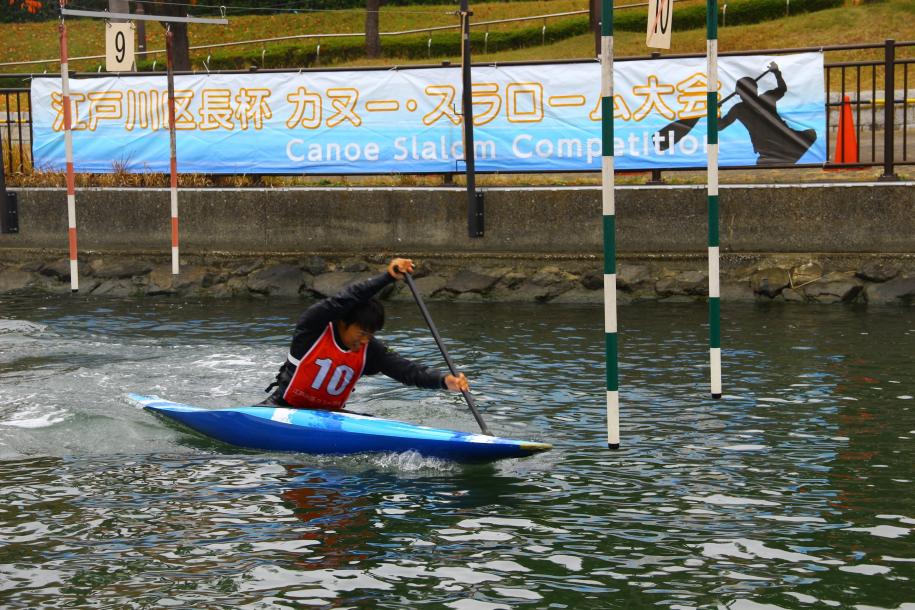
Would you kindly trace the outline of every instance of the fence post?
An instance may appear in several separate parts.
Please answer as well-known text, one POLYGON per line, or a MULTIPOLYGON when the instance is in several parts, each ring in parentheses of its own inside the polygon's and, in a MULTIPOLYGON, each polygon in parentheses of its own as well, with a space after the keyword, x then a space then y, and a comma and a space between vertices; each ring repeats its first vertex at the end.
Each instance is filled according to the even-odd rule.
POLYGON ((475 157, 473 127, 471 43, 470 39, 471 31, 470 18, 472 14, 469 8, 469 0, 461 0, 460 4, 462 47, 462 116, 466 188, 468 199, 468 237, 473 238, 480 238, 484 236, 484 192, 477 192, 475 180, 475 157))
MULTIPOLYGON (((18 233, 18 210, 16 194, 11 192, 7 193, 5 181, 5 165, 3 151, 3 143, 2 130, 0 130, 0 232, 5 233, 18 233)), ((8 121, 9 109, 7 104, 7 119, 8 121)), ((12 147, 12 141, 9 146, 12 147)))
POLYGON ((885 61, 884 65, 885 73, 884 80, 885 84, 884 101, 884 165, 883 174, 878 178, 882 181, 894 181, 899 179, 894 172, 894 150, 895 142, 894 135, 895 78, 895 39, 886 39, 885 44, 885 61))

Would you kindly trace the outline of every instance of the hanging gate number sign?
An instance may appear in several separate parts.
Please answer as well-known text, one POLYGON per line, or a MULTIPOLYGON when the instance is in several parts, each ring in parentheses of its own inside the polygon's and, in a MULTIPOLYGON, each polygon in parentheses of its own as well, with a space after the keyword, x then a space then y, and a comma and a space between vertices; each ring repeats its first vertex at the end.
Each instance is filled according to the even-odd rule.
POLYGON ((134 22, 120 23, 107 22, 106 27, 106 72, 125 72, 133 70, 135 55, 135 26, 134 22))
POLYGON ((649 0, 648 5, 647 33, 646 42, 647 47, 670 49, 672 26, 672 14, 673 0, 649 0))

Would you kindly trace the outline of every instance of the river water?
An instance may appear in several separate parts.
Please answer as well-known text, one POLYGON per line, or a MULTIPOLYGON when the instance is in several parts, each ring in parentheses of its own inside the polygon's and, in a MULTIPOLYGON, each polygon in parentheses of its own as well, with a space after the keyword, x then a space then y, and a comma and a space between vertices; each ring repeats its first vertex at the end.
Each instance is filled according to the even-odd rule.
MULTIPOLYGON (((606 449, 601 307, 432 304, 432 312, 455 360, 467 371, 485 419, 499 435, 553 442, 554 451, 526 459, 471 467, 409 454, 341 457, 257 453, 233 449, 168 425, 133 406, 124 396, 131 390, 213 408, 258 402, 285 353, 292 324, 304 305, 294 301, 101 300, 82 296, 0 296, 0 608, 452 608, 464 610, 507 608, 915 608, 915 493, 913 489, 915 309, 723 305, 724 398, 716 402, 707 396, 706 307, 688 304, 629 305, 620 310, 622 450, 606 449)), ((362 380, 351 406, 382 416, 467 430, 476 428, 459 395, 406 388, 382 377, 362 380)), ((414 305, 390 304, 384 339, 408 357, 436 365, 442 361, 414 305)))

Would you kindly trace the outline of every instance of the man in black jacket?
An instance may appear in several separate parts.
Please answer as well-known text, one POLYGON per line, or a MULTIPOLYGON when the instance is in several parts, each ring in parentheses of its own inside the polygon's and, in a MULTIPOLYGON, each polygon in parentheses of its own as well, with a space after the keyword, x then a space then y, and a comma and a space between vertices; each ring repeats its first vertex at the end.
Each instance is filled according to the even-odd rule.
POLYGON ((405 384, 424 388, 466 391, 469 383, 463 373, 455 376, 417 364, 399 355, 373 336, 384 324, 384 307, 374 296, 386 286, 404 277, 403 272, 413 273, 414 265, 411 259, 394 258, 389 264, 385 273, 348 287, 335 296, 327 298, 309 307, 297 322, 287 359, 282 365, 275 381, 266 391, 277 388, 263 404, 276 406, 342 410, 359 377, 381 373, 405 384))
POLYGON ((724 130, 736 121, 742 122, 750 136, 754 152, 758 155, 756 165, 795 164, 815 142, 817 135, 814 129, 799 131, 791 128, 779 114, 777 110, 777 102, 787 93, 787 85, 776 63, 771 61, 768 68, 776 80, 777 87, 759 95, 756 80, 751 77, 743 77, 736 82, 736 91, 741 101, 733 106, 720 120, 718 126, 719 131, 724 130))

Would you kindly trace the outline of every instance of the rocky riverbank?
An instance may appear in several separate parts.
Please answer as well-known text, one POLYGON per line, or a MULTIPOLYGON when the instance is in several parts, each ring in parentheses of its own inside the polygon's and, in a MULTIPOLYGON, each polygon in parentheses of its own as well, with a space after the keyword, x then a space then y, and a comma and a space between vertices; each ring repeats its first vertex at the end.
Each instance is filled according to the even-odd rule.
MULTIPOLYGON (((80 260, 80 293, 108 297, 155 297, 161 295, 221 298, 295 297, 309 299, 336 294, 344 285, 381 271, 389 255, 344 258, 317 254, 267 257, 207 256, 182 258, 181 274, 173 276, 168 259, 133 255, 88 255, 80 260)), ((915 256, 850 255, 824 256, 796 255, 746 256, 722 254, 721 289, 723 301, 774 301, 824 303, 867 303, 915 305, 915 256)), ((416 284, 427 300, 514 302, 599 303, 603 302, 603 278, 600 260, 594 257, 449 257, 417 255, 416 284)), ((656 257, 642 256, 618 261, 618 302, 704 300, 709 292, 706 262, 703 256, 656 257)), ((19 253, 0 263, 0 293, 19 291, 66 293, 70 291, 70 267, 67 259, 46 259, 38 254, 19 253)), ((401 282, 381 296, 388 300, 412 300, 412 295, 401 282)))

